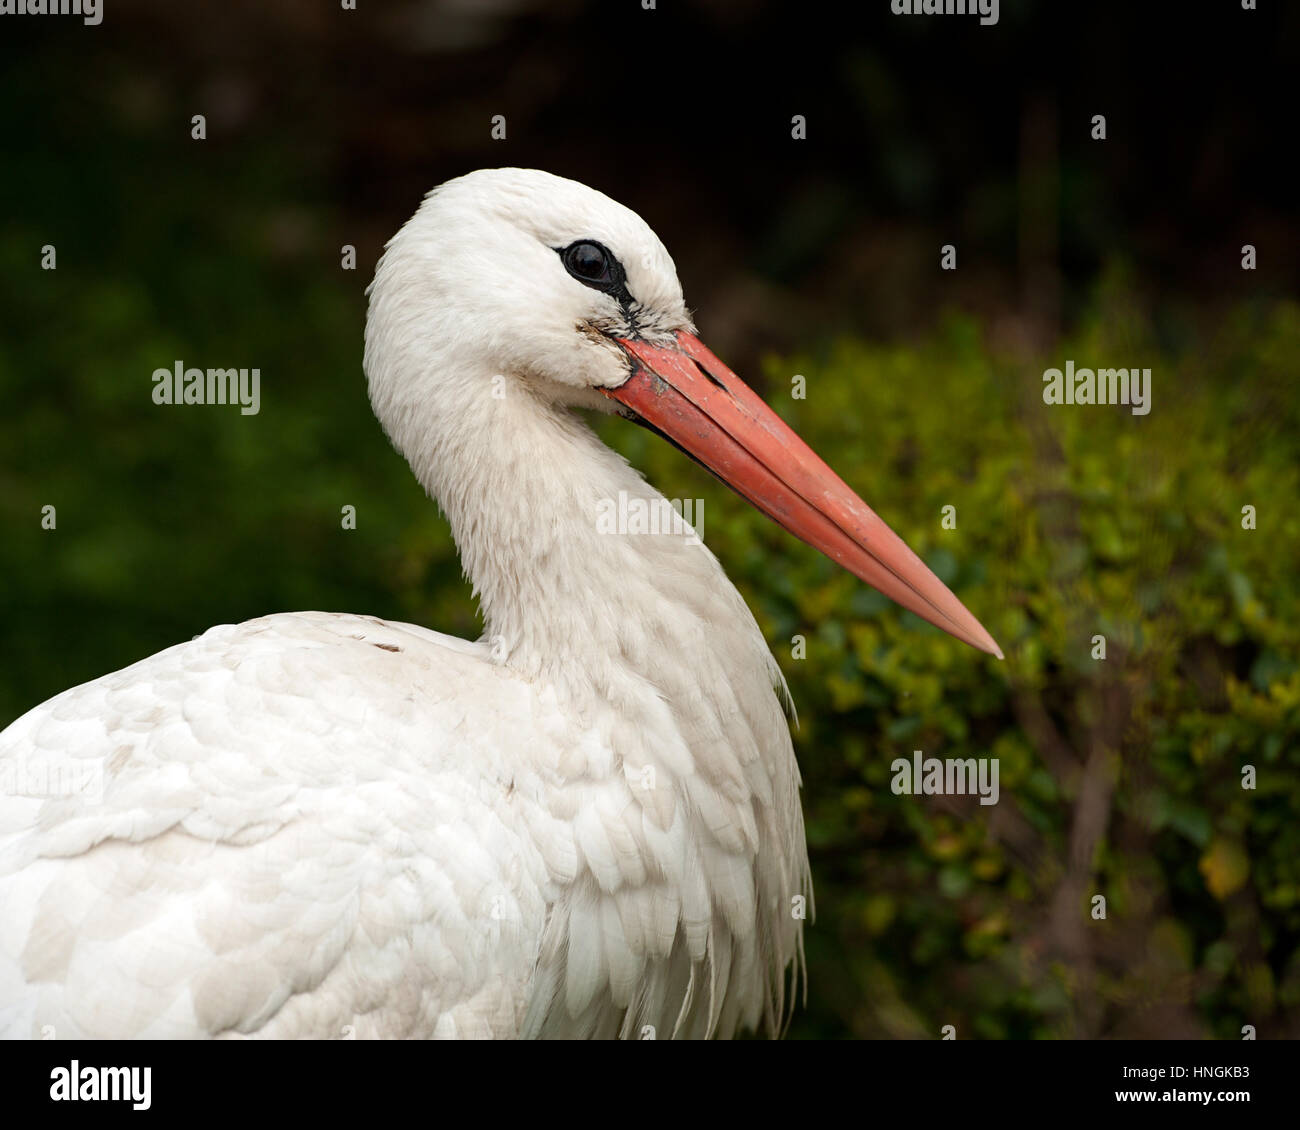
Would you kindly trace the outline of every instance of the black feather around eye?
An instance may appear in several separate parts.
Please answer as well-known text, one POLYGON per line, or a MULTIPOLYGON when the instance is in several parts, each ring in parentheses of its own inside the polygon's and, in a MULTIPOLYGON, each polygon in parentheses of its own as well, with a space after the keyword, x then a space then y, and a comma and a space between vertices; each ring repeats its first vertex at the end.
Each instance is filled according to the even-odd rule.
POLYGON ((626 286, 626 273, 622 265, 609 249, 596 240, 584 239, 556 249, 566 270, 573 278, 587 286, 613 296, 625 307, 630 305, 632 300, 626 286))

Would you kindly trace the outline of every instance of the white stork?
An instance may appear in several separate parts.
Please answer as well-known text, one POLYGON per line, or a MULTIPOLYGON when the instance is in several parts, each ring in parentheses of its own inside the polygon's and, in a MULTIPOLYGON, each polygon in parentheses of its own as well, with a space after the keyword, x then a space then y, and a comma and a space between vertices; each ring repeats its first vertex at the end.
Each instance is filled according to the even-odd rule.
POLYGON ((920 560, 696 337, 669 254, 639 216, 588 187, 535 170, 477 171, 436 188, 386 248, 369 292, 365 365, 373 407, 387 433, 446 516, 482 609, 486 633, 476 643, 361 615, 305 611, 224 626, 38 705, 0 734, 0 1035, 78 1037, 700 1037, 780 1027, 802 952, 800 901, 811 885, 783 681, 757 624, 711 552, 678 530, 616 534, 596 521, 602 503, 620 496, 662 506, 661 496, 593 434, 573 409, 613 411, 661 432, 775 520, 895 600, 962 640, 1000 657, 995 641, 920 560))

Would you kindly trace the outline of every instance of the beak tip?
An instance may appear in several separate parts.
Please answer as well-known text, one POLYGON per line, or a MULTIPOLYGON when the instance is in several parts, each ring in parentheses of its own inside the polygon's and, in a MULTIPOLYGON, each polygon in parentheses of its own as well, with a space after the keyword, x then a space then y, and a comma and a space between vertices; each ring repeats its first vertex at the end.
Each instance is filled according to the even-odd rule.
POLYGON ((1004 652, 990 634, 980 626, 979 640, 976 645, 983 651, 999 660, 1005 660, 1004 652))

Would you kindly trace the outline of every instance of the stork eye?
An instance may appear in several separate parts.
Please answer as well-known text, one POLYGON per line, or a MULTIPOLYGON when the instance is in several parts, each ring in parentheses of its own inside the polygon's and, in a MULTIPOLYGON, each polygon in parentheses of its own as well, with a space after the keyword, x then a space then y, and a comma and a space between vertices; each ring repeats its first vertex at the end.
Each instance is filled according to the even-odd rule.
POLYGON ((608 259, 604 249, 596 243, 582 242, 571 245, 566 252, 565 263, 570 272, 584 281, 600 281, 608 272, 609 268, 608 259))
POLYGON ((625 276, 621 265, 608 249, 598 242, 590 240, 580 240, 558 250, 566 270, 576 279, 586 285, 610 294, 621 289, 625 281, 625 276))

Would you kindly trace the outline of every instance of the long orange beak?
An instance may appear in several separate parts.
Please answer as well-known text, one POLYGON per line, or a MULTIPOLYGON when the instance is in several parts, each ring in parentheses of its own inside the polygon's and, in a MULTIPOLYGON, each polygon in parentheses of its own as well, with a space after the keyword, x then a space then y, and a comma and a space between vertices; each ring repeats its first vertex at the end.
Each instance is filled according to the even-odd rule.
POLYGON ((694 336, 679 331, 676 348, 661 348, 628 338, 619 342, 634 362, 632 375, 621 387, 601 390, 708 468, 736 492, 787 529, 908 610, 970 645, 1002 659, 1001 649, 979 622, 887 525, 767 406, 762 400, 694 336))

